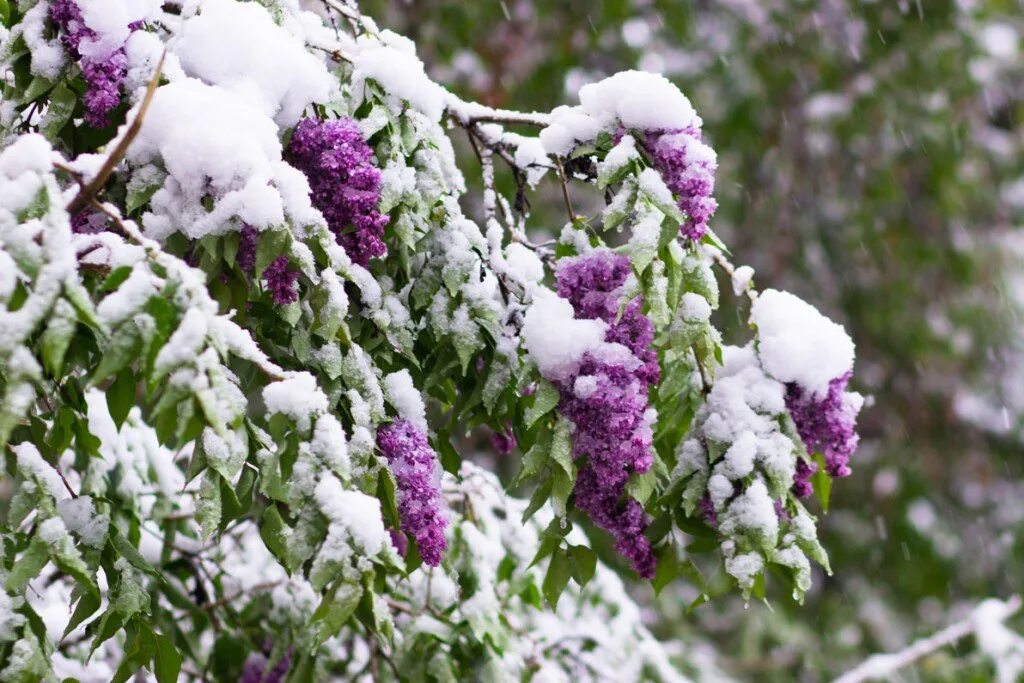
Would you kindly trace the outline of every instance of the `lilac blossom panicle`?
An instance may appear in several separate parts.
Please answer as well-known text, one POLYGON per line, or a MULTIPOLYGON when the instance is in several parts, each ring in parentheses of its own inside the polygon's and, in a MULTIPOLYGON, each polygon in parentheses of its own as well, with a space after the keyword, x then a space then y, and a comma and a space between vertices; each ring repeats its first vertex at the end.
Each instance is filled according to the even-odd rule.
POLYGON ((300 273, 288 267, 289 262, 287 257, 282 255, 278 257, 268 265, 263 274, 263 278, 275 304, 281 306, 293 303, 299 298, 296 288, 296 282, 300 273))
MULTIPOLYGON (((289 267, 289 261, 287 256, 281 255, 269 264, 263 273, 263 278, 274 302, 277 305, 289 305, 298 299, 296 284, 300 272, 289 267)), ((255 271, 257 245, 259 233, 255 228, 248 224, 244 224, 241 229, 239 245, 236 255, 236 262, 243 272, 251 274, 255 271)))
POLYGON ((708 222, 717 209, 717 202, 713 197, 717 160, 714 151, 703 142, 700 129, 693 127, 649 133, 645 137, 645 146, 667 187, 676 195, 679 208, 687 215, 679 230, 683 236, 694 241, 701 240, 708 228, 708 222))
MULTIPOLYGON (((128 64, 127 56, 122 46, 100 59, 92 56, 86 57, 81 54, 80 48, 82 40, 91 40, 97 37, 96 32, 85 24, 80 7, 74 0, 52 0, 49 12, 51 20, 59 27, 62 42, 74 60, 78 61, 88 88, 83 98, 86 110, 85 119, 88 125, 95 128, 105 128, 110 122, 110 114, 121 101, 121 86, 127 74, 128 64)), ((133 31, 141 28, 141 22, 134 22, 128 27, 133 31)))
POLYGON ((425 433, 412 423, 402 418, 379 428, 377 434, 377 445, 387 460, 397 482, 399 511, 402 532, 415 538, 420 555, 427 566, 438 567, 447 545, 445 530, 448 523, 442 507, 443 502, 438 480, 439 463, 436 453, 430 446, 425 433))
POLYGON ((506 425, 505 429, 493 432, 490 437, 490 441, 492 446, 499 455, 507 455, 513 451, 518 445, 515 435, 510 425, 506 425))
POLYGON ((247 273, 252 273, 255 269, 256 253, 259 233, 255 228, 248 224, 244 224, 240 232, 240 237, 239 246, 236 255, 236 262, 241 269, 247 273))
POLYGON ((559 412, 574 424, 573 453, 575 460, 585 459, 578 472, 574 493, 575 506, 589 515, 595 524, 614 536, 616 550, 629 561, 636 572, 645 579, 654 577, 656 560, 649 541, 644 534, 649 521, 639 501, 625 494, 630 474, 647 472, 653 462, 651 421, 653 413, 648 410, 648 390, 661 376, 656 354, 650 347, 654 334, 652 325, 642 312, 642 300, 638 298, 628 303, 619 318, 621 291, 631 271, 628 257, 604 249, 587 255, 563 260, 557 274, 559 295, 571 302, 578 318, 600 319, 608 324, 605 342, 621 344, 633 353, 627 358, 618 357, 612 360, 589 353, 585 355, 575 376, 559 384, 560 395, 559 412))
POLYGON ((71 220, 71 228, 73 233, 78 234, 95 234, 103 232, 107 229, 108 218, 105 214, 89 209, 85 209, 72 215, 71 220))
POLYGON ((244 664, 239 683, 283 683, 289 672, 291 664, 292 652, 290 649, 271 669, 267 670, 268 658, 260 653, 253 653, 249 655, 244 664))
POLYGON ((306 175, 310 185, 310 197, 314 206, 320 210, 337 240, 346 250, 354 262, 365 267, 370 260, 384 255, 387 250, 382 238, 389 218, 379 212, 381 172, 374 164, 373 151, 365 141, 357 124, 351 119, 321 121, 307 117, 299 122, 292 134, 287 153, 287 160, 306 175))
MULTIPOLYGON (((826 472, 833 478, 850 476, 849 460, 858 445, 859 437, 856 431, 856 419, 862 403, 858 395, 845 391, 853 372, 848 372, 829 382, 829 390, 822 396, 818 396, 794 383, 787 384, 786 404, 802 440, 810 453, 821 452, 824 457, 826 472)), ((817 469, 799 459, 794 483, 793 494, 803 497, 810 494, 811 488, 808 480, 817 469)))

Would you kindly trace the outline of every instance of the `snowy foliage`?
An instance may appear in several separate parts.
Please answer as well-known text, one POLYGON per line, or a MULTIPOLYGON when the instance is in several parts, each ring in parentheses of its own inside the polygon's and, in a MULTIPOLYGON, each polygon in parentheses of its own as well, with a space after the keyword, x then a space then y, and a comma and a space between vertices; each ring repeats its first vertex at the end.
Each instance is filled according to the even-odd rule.
POLYGON ((682 680, 694 662, 654 639, 622 581, 651 580, 656 590, 687 581, 706 601, 722 582, 762 599, 769 568, 798 600, 812 584, 812 562, 830 569, 801 485, 819 463, 812 487, 825 507, 832 476, 847 476, 860 397, 845 390, 853 365, 853 344, 843 329, 791 294, 751 289, 749 269, 734 269, 711 228, 717 161, 689 99, 664 76, 628 71, 579 89, 579 105, 524 115, 463 101, 428 78, 410 40, 380 28, 348 4, 328 2, 327 20, 290 0, 200 0, 182 3, 37 0, 6 7, 0 165, 0 444, 13 494, 0 515, 0 680, 125 680, 144 667, 158 679, 324 680, 331 678, 397 678, 422 665, 435 680, 682 680), (547 180, 564 193, 569 216, 551 244, 530 242, 528 203, 507 198, 494 181, 494 163, 511 165, 523 194, 547 180), (724 346, 713 313, 720 305, 713 267, 723 268, 754 301, 746 347, 724 346), (467 435, 477 428, 499 434, 528 502, 508 495, 497 477, 476 465, 467 435), (464 214, 461 164, 479 164, 484 184, 478 217, 464 214), (592 215, 576 214, 568 197, 583 184, 605 191, 607 204, 592 215), (693 558, 717 550, 714 579, 704 577, 693 558), (457 158, 451 141, 468 136, 474 157, 457 158))

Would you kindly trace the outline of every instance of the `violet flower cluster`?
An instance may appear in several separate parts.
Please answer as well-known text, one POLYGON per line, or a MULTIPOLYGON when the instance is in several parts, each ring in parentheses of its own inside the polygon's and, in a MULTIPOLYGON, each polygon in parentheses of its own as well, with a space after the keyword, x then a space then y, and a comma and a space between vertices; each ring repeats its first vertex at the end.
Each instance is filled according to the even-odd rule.
POLYGON ((646 472, 653 463, 651 420, 653 413, 648 410, 648 388, 659 380, 660 372, 656 353, 650 348, 654 335, 653 327, 642 311, 642 300, 638 298, 628 303, 619 318, 621 290, 630 273, 629 258, 604 249, 584 256, 563 260, 557 274, 559 295, 572 303, 577 318, 601 319, 609 325, 604 342, 623 345, 632 354, 604 354, 591 352, 585 355, 575 376, 559 384, 560 395, 559 412, 575 425, 573 436, 573 456, 577 461, 586 460, 579 468, 574 493, 575 506, 589 515, 594 523, 614 536, 616 549, 642 578, 654 577, 656 560, 649 541, 643 534, 649 522, 640 502, 624 493, 631 474, 646 472))
MULTIPOLYGON (((263 272, 263 279, 274 303, 281 306, 290 304, 298 300, 297 282, 300 272, 289 267, 289 258, 282 254, 272 261, 263 272)), ((252 273, 255 269, 256 253, 258 238, 258 230, 247 224, 242 227, 239 246, 236 256, 236 261, 241 269, 247 273, 252 273)))
POLYGON ((426 564, 433 567, 439 566, 443 554, 447 547, 445 532, 448 521, 443 509, 443 501, 437 476, 439 465, 437 455, 430 446, 425 433, 412 423, 402 418, 379 428, 377 434, 377 446, 386 458, 397 482, 399 511, 402 532, 416 540, 420 555, 426 564))
POLYGON ((268 659, 261 653, 252 653, 245 661, 239 683, 282 683, 287 676, 291 667, 292 653, 290 649, 271 669, 267 671, 268 659))
MULTIPOLYGON (((70 54, 79 64, 88 87, 83 99, 86 111, 85 122, 96 129, 106 127, 110 122, 110 114, 121 101, 121 86, 127 74, 128 62, 123 45, 102 58, 81 55, 80 47, 83 40, 89 41, 97 37, 97 33, 85 24, 80 7, 74 0, 52 0, 49 11, 50 17, 60 30, 61 41, 70 54)), ((141 28, 141 24, 135 23, 129 26, 133 31, 141 28)))
MULTIPOLYGON (((821 452, 824 457, 826 472, 833 478, 850 476, 849 460, 858 445, 859 437, 856 431, 856 421, 862 402, 858 395, 845 391, 852 375, 852 371, 830 381, 827 394, 819 397, 794 383, 787 384, 786 395, 786 404, 802 439, 809 453, 821 452)), ((794 478, 793 493, 799 497, 807 497, 813 490, 809 480, 818 468, 816 464, 806 462, 800 457, 794 478)))
POLYGON ((325 121, 308 118, 299 122, 292 135, 287 152, 288 161, 306 175, 310 185, 310 197, 314 206, 321 211, 329 227, 355 263, 366 266, 370 260, 384 255, 387 250, 382 236, 389 217, 380 213, 381 171, 374 165, 373 151, 365 141, 357 124, 349 118, 325 121))
POLYGON ((713 197, 717 159, 714 151, 704 143, 699 128, 690 128, 647 133, 645 146, 665 184, 677 197, 678 206, 687 215, 680 229, 682 236, 694 241, 700 240, 707 231, 709 221, 717 208, 717 202, 713 197))

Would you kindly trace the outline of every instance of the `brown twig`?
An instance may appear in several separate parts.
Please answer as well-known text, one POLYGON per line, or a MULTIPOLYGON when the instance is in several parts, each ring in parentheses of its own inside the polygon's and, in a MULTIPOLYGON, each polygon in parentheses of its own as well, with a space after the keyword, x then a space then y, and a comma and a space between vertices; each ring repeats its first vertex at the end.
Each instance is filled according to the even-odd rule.
POLYGON ((556 155, 554 158, 564 201, 569 217, 571 223, 575 223, 576 218, 569 195, 568 188, 568 181, 560 158, 556 155))
POLYGON ((92 181, 85 185, 67 206, 68 213, 74 215, 83 209, 92 199, 98 195, 115 169, 125 157, 131 143, 141 130, 143 119, 151 103, 159 83, 166 54, 166 49, 160 59, 149 83, 144 97, 137 113, 123 136, 114 149, 104 162, 99 171, 92 181))

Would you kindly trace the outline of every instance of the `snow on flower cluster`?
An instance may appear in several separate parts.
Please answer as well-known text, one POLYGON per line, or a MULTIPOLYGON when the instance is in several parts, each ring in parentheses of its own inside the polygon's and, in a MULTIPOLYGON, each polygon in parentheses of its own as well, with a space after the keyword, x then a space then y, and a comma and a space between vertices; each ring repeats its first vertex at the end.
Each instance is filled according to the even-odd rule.
POLYGON ((298 226, 318 224, 323 220, 310 204, 308 184, 302 173, 283 161, 278 129, 273 120, 226 89, 191 78, 180 78, 157 89, 140 131, 129 150, 128 161, 141 173, 164 179, 143 216, 143 225, 148 235, 161 241, 177 230, 194 239, 231 230, 234 217, 260 230, 283 223, 287 217, 298 226), (212 199, 212 209, 205 205, 212 199))
POLYGON ((402 532, 415 538, 421 556, 427 565, 434 567, 439 565, 447 545, 444 533, 447 523, 439 486, 439 465, 437 457, 422 429, 405 419, 399 419, 378 429, 377 438, 378 447, 386 458, 397 482, 398 502, 402 532))
POLYGON ((813 520, 798 502, 787 499, 798 467, 798 447, 783 428, 786 413, 785 386, 765 373, 751 344, 745 347, 724 347, 724 364, 716 374, 716 381, 694 419, 695 428, 681 447, 673 481, 685 481, 682 498, 687 515, 699 509, 725 539, 722 546, 726 569, 746 592, 769 561, 793 569, 797 596, 810 586, 810 567, 807 554, 827 567, 827 560, 817 541, 813 520))
MULTIPOLYGON (((845 477, 851 473, 848 463, 857 446, 856 419, 863 404, 863 396, 845 390, 853 372, 854 344, 842 327, 823 316, 813 307, 790 293, 770 289, 763 292, 752 305, 751 319, 758 331, 758 355, 767 373, 786 385, 786 405, 808 452, 823 454, 827 473, 832 477, 845 477)), ((804 498, 811 493, 810 477, 816 472, 817 465, 801 459, 797 467, 793 491, 804 498)))
MULTIPOLYGON (((49 9, 49 14, 54 23, 59 27, 61 40, 73 59, 79 62, 88 88, 83 98, 86 110, 85 119, 90 126, 101 128, 110 124, 110 114, 121 101, 121 87, 128 70, 128 60, 124 47, 124 40, 112 46, 107 36, 103 36, 93 29, 83 12, 80 0, 52 0, 49 9)), ((102 10, 96 2, 86 2, 85 7, 94 24, 100 19, 102 10)), ((141 16, 125 22, 125 29, 136 30, 141 27, 141 16)), ((115 17, 119 14, 116 9, 109 13, 115 17)))
MULTIPOLYGON (((638 132, 644 148, 668 189, 676 196, 679 209, 685 214, 680 230, 682 235, 691 240, 699 240, 706 232, 709 220, 718 206, 713 196, 718 155, 702 139, 701 120, 684 94, 662 75, 638 71, 626 71, 580 88, 578 107, 558 107, 552 112, 550 124, 541 132, 540 139, 549 154, 567 155, 578 146, 592 143, 601 132, 612 133, 618 141, 629 132, 638 132)), ((635 153, 632 139, 627 147, 616 146, 617 154, 635 153)), ((621 160, 608 158, 603 164, 610 166, 620 164, 621 160)))
POLYGON ((702 141, 702 135, 698 126, 682 129, 672 129, 660 132, 648 132, 645 138, 645 146, 652 158, 655 166, 667 186, 676 196, 679 209, 685 214, 685 220, 680 226, 681 235, 696 242, 706 233, 709 221, 717 208, 717 202, 713 197, 717 164, 717 156, 714 150, 702 141))
POLYGON ((372 259, 382 256, 388 251, 382 238, 388 217, 380 213, 381 171, 373 164, 373 150, 367 145, 357 124, 350 119, 323 121, 304 119, 295 127, 287 152, 288 161, 304 172, 310 183, 310 199, 323 215, 328 225, 354 262, 364 266, 372 259))
MULTIPOLYGON (((572 372, 559 368, 548 377, 555 381, 561 395, 558 411, 573 423, 573 456, 580 464, 574 491, 576 506, 588 514, 597 525, 615 536, 617 551, 629 560, 638 574, 648 579, 654 575, 655 556, 643 532, 649 522, 640 502, 624 493, 631 474, 644 474, 653 463, 651 426, 656 414, 649 407, 648 388, 658 381, 660 372, 655 352, 650 348, 654 334, 650 321, 644 316, 640 297, 627 302, 621 317, 619 311, 624 286, 631 275, 630 260, 626 256, 602 249, 583 256, 561 260, 557 274, 559 297, 571 305, 575 326, 585 322, 590 333, 602 332, 601 344, 594 344, 595 338, 572 350, 572 372)), ((535 354, 543 370, 548 366, 546 353, 535 354)), ((536 339, 527 338, 532 352, 539 351, 536 339)))

